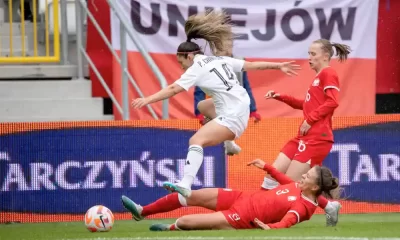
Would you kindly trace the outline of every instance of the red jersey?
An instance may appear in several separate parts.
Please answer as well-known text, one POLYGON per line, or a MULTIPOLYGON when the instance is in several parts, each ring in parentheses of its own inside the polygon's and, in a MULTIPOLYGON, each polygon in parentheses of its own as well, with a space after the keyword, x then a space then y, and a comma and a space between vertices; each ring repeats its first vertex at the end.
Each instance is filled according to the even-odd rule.
POLYGON ((251 204, 258 219, 264 223, 268 224, 270 228, 287 228, 293 225, 310 219, 317 208, 318 204, 304 196, 298 186, 298 182, 293 182, 290 178, 276 170, 274 167, 265 164, 264 169, 266 171, 281 184, 280 186, 271 190, 258 192, 252 195, 251 204))
POLYGON ((298 183, 294 182, 288 177, 271 166, 265 164, 264 169, 265 170, 282 185, 272 190, 266 191, 258 191, 251 194, 246 194, 235 203, 231 209, 234 214, 228 215, 234 221, 242 221, 235 228, 258 228, 254 220, 256 218, 266 224, 271 228, 287 228, 300 222, 309 220, 315 211, 318 204, 309 199, 304 196, 298 187, 298 183))
POLYGON ((311 127, 305 136, 297 135, 301 139, 309 139, 333 141, 332 122, 332 118, 334 111, 338 106, 338 93, 340 90, 338 76, 335 70, 331 67, 326 67, 318 74, 316 76, 308 90, 304 101, 287 95, 282 95, 276 99, 286 103, 296 109, 302 109, 304 118, 311 127))

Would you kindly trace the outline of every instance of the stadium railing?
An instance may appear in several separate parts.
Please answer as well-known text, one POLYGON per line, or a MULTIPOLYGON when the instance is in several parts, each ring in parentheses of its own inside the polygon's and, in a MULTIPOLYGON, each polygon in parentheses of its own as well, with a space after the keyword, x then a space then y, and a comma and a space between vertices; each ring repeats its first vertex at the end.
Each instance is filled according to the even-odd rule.
MULTIPOLYGON (((124 19, 125 17, 120 12, 117 5, 112 1, 107 0, 110 7, 111 12, 119 18, 120 22, 120 57, 114 49, 94 17, 87 7, 85 2, 81 0, 76 0, 76 18, 78 62, 78 74, 79 78, 83 72, 83 57, 86 59, 90 67, 91 67, 114 104, 123 117, 124 120, 129 120, 129 82, 141 97, 145 97, 132 76, 129 72, 128 68, 127 45, 127 37, 130 37, 159 81, 162 88, 167 87, 167 82, 160 70, 144 47, 137 39, 131 25, 125 24, 130 21, 124 19), (121 66, 122 80, 122 107, 118 102, 94 64, 85 50, 82 36, 83 34, 82 29, 82 12, 87 15, 88 19, 93 23, 93 25, 113 55, 115 59, 121 66)), ((164 120, 168 118, 168 100, 163 101, 163 112, 162 116, 164 120)), ((147 108, 155 120, 158 118, 152 107, 148 105, 147 108)))
MULTIPOLYGON (((32 18, 27 21, 25 14, 25 0, 8 0, 8 11, 9 31, 8 52, 1 54, 1 38, 0 41, 0 64, 11 64, 15 65, 57 63, 61 65, 69 63, 69 37, 72 35, 76 41, 76 65, 77 69, 76 76, 77 79, 84 79, 84 71, 88 64, 98 78, 107 93, 116 107, 116 110, 122 115, 124 120, 129 120, 129 82, 141 98, 144 96, 128 69, 127 46, 127 40, 131 40, 136 46, 140 53, 159 81, 161 88, 167 87, 167 81, 150 55, 136 36, 132 26, 127 23, 126 17, 120 14, 119 6, 112 1, 107 0, 110 10, 120 21, 120 55, 115 51, 93 15, 90 11, 85 0, 31 0, 32 18), (86 19, 92 22, 95 28, 121 67, 122 83, 122 102, 118 102, 94 63, 86 51, 85 40, 85 31, 86 19), (33 39, 33 49, 28 48, 28 38, 33 39), (20 22, 13 21, 17 16, 16 8, 19 8, 20 22), (42 40, 45 44, 38 44, 42 40)), ((163 100, 162 118, 167 119, 169 115, 168 110, 168 100, 163 100)), ((158 119, 152 106, 146 106, 154 119, 158 119)))
POLYGON ((9 36, 9 41, 0 42, 0 44, 8 44, 8 50, 9 48, 8 56, 0 56, 0 64, 15 64, 38 63, 52 63, 60 61, 59 20, 59 2, 55 1, 50 5, 47 0, 32 0, 32 12, 33 18, 32 22, 33 30, 33 57, 27 52, 26 25, 24 0, 17 1, 9 0, 8 1, 9 36), (19 31, 21 35, 20 38, 20 49, 16 49, 14 47, 18 41, 17 36, 13 32, 18 30, 13 28, 17 25, 13 24, 14 11, 15 7, 14 4, 20 4, 20 12, 21 22, 19 31), (38 36, 40 33, 39 26, 44 26, 45 50, 45 56, 40 56, 38 52, 38 36), (51 51, 50 47, 51 45, 50 37, 53 37, 53 54, 50 53, 51 51), (42 22, 38 22, 38 15, 42 15, 42 22), (38 12, 34 10, 38 7, 43 10, 38 12), (17 51, 21 54, 15 54, 17 51))

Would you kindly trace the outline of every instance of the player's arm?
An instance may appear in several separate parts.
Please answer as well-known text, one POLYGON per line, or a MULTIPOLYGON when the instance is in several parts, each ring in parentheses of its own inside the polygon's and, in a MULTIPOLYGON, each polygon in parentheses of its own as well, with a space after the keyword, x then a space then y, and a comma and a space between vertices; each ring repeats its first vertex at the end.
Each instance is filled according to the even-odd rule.
POLYGON ((192 67, 188 69, 181 76, 179 79, 172 84, 156 93, 146 98, 149 104, 152 103, 160 101, 171 97, 177 94, 186 90, 187 91, 192 87, 194 86, 198 78, 196 71, 194 71, 192 67))
POLYGON ((179 79, 174 83, 154 94, 145 98, 138 98, 133 100, 131 104, 133 108, 140 108, 149 104, 163 100, 171 97, 185 90, 187 91, 190 87, 194 86, 198 78, 198 76, 195 71, 194 72, 192 68, 189 68, 181 77, 180 79, 179 79))
POLYGON ((320 79, 323 85, 325 94, 325 102, 312 112, 309 115, 308 119, 306 119, 307 123, 311 125, 316 122, 322 119, 326 116, 333 113, 335 109, 339 106, 338 100, 339 98, 339 91, 340 91, 339 87, 338 78, 337 74, 330 71, 325 71, 323 75, 320 76, 320 79))
POLYGON ((245 71, 254 70, 261 70, 274 69, 278 69, 290 76, 297 75, 296 69, 297 70, 301 70, 300 65, 294 64, 294 60, 290 62, 283 62, 279 63, 269 62, 245 62, 243 66, 243 70, 245 71))
POLYGON ((307 123, 311 125, 316 122, 322 119, 329 114, 332 114, 337 107, 339 106, 338 102, 338 98, 339 92, 335 89, 327 89, 325 92, 325 100, 323 104, 319 106, 319 107, 309 114, 309 117, 306 119, 307 123))
POLYGON ((251 166, 252 165, 258 168, 262 169, 267 172, 275 179, 281 184, 288 184, 294 182, 294 181, 284 174, 280 172, 275 168, 274 167, 267 164, 262 160, 260 159, 256 159, 252 161, 248 163, 247 162, 247 166, 251 166))
POLYGON ((156 93, 147 97, 146 96, 146 100, 147 104, 149 104, 163 100, 171 97, 183 91, 185 91, 185 89, 176 83, 174 83, 156 93))
POLYGON ((263 170, 269 173, 271 177, 275 179, 277 181, 282 185, 287 184, 294 182, 293 180, 284 174, 278 171, 277 169, 270 165, 264 163, 263 170))
POLYGON ((261 228, 266 229, 273 229, 288 228, 303 221, 309 220, 314 212, 317 206, 313 206, 311 210, 305 207, 302 203, 296 202, 293 208, 291 208, 279 222, 268 224, 261 224, 256 221, 256 222, 261 228), (308 212, 312 213, 311 214, 310 216, 308 212))
POLYGON ((267 226, 271 229, 289 228, 294 225, 300 222, 300 220, 297 212, 293 211, 289 211, 279 222, 271 224, 267 224, 267 226))
POLYGON ((273 97, 277 100, 285 103, 294 109, 303 110, 303 106, 304 100, 299 99, 289 95, 279 94, 279 96, 273 97))
POLYGON ((251 62, 245 61, 243 67, 243 71, 260 70, 264 70, 273 69, 277 70, 281 69, 282 65, 282 63, 278 62, 263 62, 259 61, 251 62))
POLYGON ((261 62, 262 61, 249 62, 244 60, 231 58, 229 57, 224 57, 226 61, 230 62, 232 66, 234 72, 246 71, 257 70, 264 70, 273 69, 280 70, 287 74, 288 75, 297 75, 296 71, 294 70, 298 70, 300 69, 300 65, 294 64, 294 62, 261 62))
POLYGON ((268 93, 264 96, 266 100, 267 99, 275 99, 279 101, 283 102, 295 109, 297 109, 302 110, 304 101, 300 99, 298 99, 289 95, 286 95, 278 93, 273 90, 271 90, 267 92, 268 93))

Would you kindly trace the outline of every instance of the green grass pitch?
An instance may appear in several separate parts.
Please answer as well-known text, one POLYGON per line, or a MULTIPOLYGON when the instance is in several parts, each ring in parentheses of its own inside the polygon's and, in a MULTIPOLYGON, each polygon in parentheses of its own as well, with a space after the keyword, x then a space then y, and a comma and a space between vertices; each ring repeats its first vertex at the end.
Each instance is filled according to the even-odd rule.
POLYGON ((174 219, 166 220, 145 220, 140 222, 130 221, 116 221, 111 232, 104 233, 90 233, 85 227, 83 222, 40 223, 34 224, 18 224, 0 225, 0 240, 67 240, 71 239, 92 240, 123 240, 134 239, 138 240, 153 239, 165 239, 176 240, 181 239, 204 240, 219 239, 217 240, 246 239, 260 239, 271 240, 275 239, 292 240, 384 240, 400 240, 400 213, 390 213, 388 214, 377 214, 341 215, 339 223, 337 227, 325 227, 325 217, 322 215, 315 215, 310 221, 302 223, 289 229, 272 230, 266 231, 256 229, 252 230, 220 231, 186 231, 164 232, 151 232, 147 229, 152 223, 161 222, 174 222, 174 219))

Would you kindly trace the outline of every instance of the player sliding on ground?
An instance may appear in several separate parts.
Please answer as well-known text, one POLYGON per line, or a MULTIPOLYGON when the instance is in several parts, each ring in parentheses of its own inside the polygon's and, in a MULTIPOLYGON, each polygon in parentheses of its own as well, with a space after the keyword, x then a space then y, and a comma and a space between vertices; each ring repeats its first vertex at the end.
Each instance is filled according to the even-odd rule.
MULTIPOLYGON (((346 60, 350 51, 349 46, 343 44, 333 43, 325 39, 320 39, 313 42, 308 50, 310 67, 317 73, 307 92, 305 99, 297 99, 291 96, 278 93, 274 91, 269 91, 265 97, 268 99, 274 99, 283 102, 296 109, 303 110, 304 120, 299 128, 298 135, 292 139, 284 146, 273 164, 275 168, 296 181, 300 180, 303 174, 316 165, 321 165, 331 150, 334 140, 332 128, 332 118, 334 111, 339 105, 338 96, 340 90, 338 76, 335 70, 328 65, 330 61, 335 49, 341 63, 346 60)), ((338 221, 338 214, 341 206, 339 202, 330 202, 321 195, 318 199, 318 203, 321 208, 325 210, 327 226, 335 226, 338 221)), ((267 174, 261 188, 268 190, 277 187, 278 183, 267 174)))
POLYGON ((332 172, 326 167, 315 166, 302 176, 301 180, 297 182, 292 181, 289 177, 278 171, 273 167, 266 164, 261 160, 257 159, 247 165, 253 165, 268 172, 274 178, 278 181, 281 185, 269 191, 259 190, 251 193, 227 189, 207 188, 193 191, 191 197, 185 198, 176 193, 170 194, 144 207, 138 205, 125 196, 122 196, 122 202, 125 208, 131 212, 135 220, 141 220, 145 217, 153 214, 175 210, 183 206, 198 206, 216 211, 215 213, 187 215, 180 218, 173 224, 153 224, 149 230, 158 231, 185 230, 249 229, 254 228, 261 228, 266 230, 274 228, 288 228, 296 224, 310 219, 318 206, 317 201, 318 196, 324 193, 331 198, 335 198, 339 196, 338 180, 332 176, 332 172))
POLYGON ((165 182, 164 187, 173 192, 178 192, 186 197, 190 197, 192 184, 203 161, 203 147, 214 146, 224 142, 228 154, 238 154, 241 148, 232 141, 244 132, 248 125, 250 99, 246 91, 238 82, 235 72, 254 70, 277 69, 289 75, 297 75, 295 71, 301 67, 290 62, 277 63, 267 62, 249 62, 229 57, 213 56, 205 56, 198 44, 191 40, 201 38, 208 42, 214 54, 225 50, 224 42, 233 40, 232 26, 226 22, 227 16, 222 12, 211 11, 189 17, 185 24, 185 32, 187 36, 187 41, 180 44, 177 50, 177 60, 185 71, 183 75, 174 83, 149 97, 132 100, 132 107, 137 108, 169 98, 194 86, 198 86, 209 96, 213 99, 217 117, 201 128, 189 139, 189 149, 184 170, 184 175, 178 184, 165 182))

